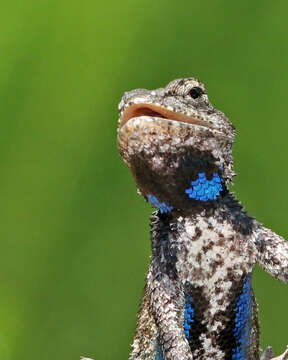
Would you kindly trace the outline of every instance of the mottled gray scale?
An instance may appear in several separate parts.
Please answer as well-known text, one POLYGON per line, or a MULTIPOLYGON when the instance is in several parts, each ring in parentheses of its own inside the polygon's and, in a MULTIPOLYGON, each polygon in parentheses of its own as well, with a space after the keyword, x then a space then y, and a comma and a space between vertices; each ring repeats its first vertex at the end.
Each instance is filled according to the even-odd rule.
MULTIPOLYGON (((121 155, 132 173, 140 193, 158 209, 151 218, 152 256, 130 357, 131 360, 167 360, 217 359, 259 360, 259 331, 257 306, 251 286, 251 276, 255 262, 276 278, 288 283, 288 244, 283 238, 264 227, 248 214, 228 190, 234 175, 232 151, 235 129, 227 117, 210 104, 204 85, 195 78, 173 80, 166 87, 154 90, 138 89, 125 93, 119 105, 118 144, 121 155)), ((260 360, 271 359, 270 351, 266 351, 260 360)))

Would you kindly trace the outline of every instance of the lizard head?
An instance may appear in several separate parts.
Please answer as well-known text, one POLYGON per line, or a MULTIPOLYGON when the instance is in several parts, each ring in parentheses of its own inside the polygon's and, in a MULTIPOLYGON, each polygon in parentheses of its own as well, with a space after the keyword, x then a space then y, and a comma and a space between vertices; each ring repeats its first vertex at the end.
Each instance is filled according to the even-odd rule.
POLYGON ((122 157, 131 170, 140 191, 152 204, 167 204, 168 208, 189 208, 196 201, 215 200, 222 190, 231 182, 233 175, 232 145, 235 133, 234 127, 225 115, 210 104, 205 87, 201 82, 193 78, 172 80, 166 87, 154 90, 138 89, 125 93, 119 105, 118 138, 118 146, 122 157), (193 185, 196 189, 197 182, 208 185, 207 196, 202 197, 202 185, 198 188, 200 195, 195 196, 193 185), (218 183, 218 189, 211 188, 214 183, 218 183))

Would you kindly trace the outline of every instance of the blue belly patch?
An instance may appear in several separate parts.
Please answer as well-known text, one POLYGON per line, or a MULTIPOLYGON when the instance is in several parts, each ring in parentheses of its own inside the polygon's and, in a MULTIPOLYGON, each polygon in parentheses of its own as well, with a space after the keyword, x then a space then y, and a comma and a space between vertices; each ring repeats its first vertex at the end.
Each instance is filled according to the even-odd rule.
POLYGON ((237 299, 236 304, 234 310, 236 314, 235 317, 233 333, 235 337, 236 347, 232 349, 232 359, 243 360, 248 360, 247 350, 249 347, 249 341, 251 329, 252 303, 252 299, 253 295, 252 293, 251 274, 250 276, 245 277, 242 291, 237 299))
POLYGON ((189 197, 190 198, 197 200, 204 201, 211 200, 215 200, 216 198, 220 193, 223 189, 220 176, 216 173, 214 173, 212 178, 211 180, 207 180, 206 175, 205 173, 198 173, 198 177, 195 181, 191 181, 191 183, 192 187, 185 190, 185 192, 189 197))
POLYGON ((153 207, 155 207, 159 209, 160 213, 164 213, 169 212, 173 210, 173 206, 169 206, 164 202, 160 202, 157 197, 151 194, 150 194, 148 195, 147 196, 147 201, 151 203, 153 207))
MULTIPOLYGON (((191 338, 190 331, 192 328, 194 321, 194 304, 193 299, 188 293, 185 297, 185 302, 184 323, 184 332, 186 337, 189 342, 190 343, 192 339, 191 338)), ((160 345, 158 345, 155 354, 154 360, 164 360, 163 353, 160 345)))
POLYGON ((157 349, 155 353, 154 360, 164 360, 163 354, 160 344, 159 346, 158 344, 157 349))
MULTIPOLYGON (((249 353, 250 345, 250 338, 252 322, 251 323, 252 313, 253 299, 251 274, 244 277, 241 282, 242 286, 240 294, 236 297, 234 308, 232 310, 234 314, 232 322, 228 326, 229 334, 228 338, 232 335, 230 342, 231 346, 228 350, 229 359, 236 360, 248 360, 252 357, 249 353), (232 355, 231 352, 231 347, 232 349, 232 355)), ((195 327, 200 327, 195 320, 195 301, 188 291, 185 296, 184 323, 184 332, 192 351, 193 346, 195 346, 195 340, 197 343, 197 338, 195 338, 195 327)), ((164 360, 164 358, 161 346, 158 345, 155 354, 154 360, 164 360)), ((187 281, 186 286, 191 285, 187 281)))
POLYGON ((193 299, 188 293, 185 298, 185 304, 184 323, 184 329, 185 335, 188 341, 190 342, 191 338, 190 333, 190 329, 191 331, 194 321, 194 304, 193 299))

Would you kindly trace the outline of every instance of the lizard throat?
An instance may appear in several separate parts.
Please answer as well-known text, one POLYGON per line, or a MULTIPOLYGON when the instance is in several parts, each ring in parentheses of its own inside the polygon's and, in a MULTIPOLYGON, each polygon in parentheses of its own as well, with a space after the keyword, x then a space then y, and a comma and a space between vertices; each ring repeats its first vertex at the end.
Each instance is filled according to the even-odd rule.
MULTIPOLYGON (((210 180, 208 180, 205 172, 199 172, 197 178, 197 179, 189 182, 189 188, 183 189, 182 194, 190 204, 191 207, 195 207, 196 204, 216 200, 225 189, 225 185, 223 180, 216 171, 210 180), (197 201, 195 204, 195 199, 197 201)), ((173 198, 168 199, 165 201, 161 201, 158 197, 153 194, 149 194, 145 196, 148 202, 154 207, 158 209, 161 213, 165 213, 173 211, 178 206, 174 207, 173 198)))

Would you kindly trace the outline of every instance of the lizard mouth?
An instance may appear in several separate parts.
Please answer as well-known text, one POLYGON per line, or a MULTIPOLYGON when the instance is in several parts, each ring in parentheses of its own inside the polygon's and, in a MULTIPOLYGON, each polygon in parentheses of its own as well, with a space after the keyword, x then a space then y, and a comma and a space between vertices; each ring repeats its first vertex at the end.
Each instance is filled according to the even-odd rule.
POLYGON ((181 122, 189 124, 198 125, 208 128, 212 127, 200 118, 195 117, 187 115, 183 113, 175 112, 167 109, 167 108, 152 104, 142 104, 134 104, 130 106, 125 110, 120 118, 119 124, 119 128, 122 128, 130 119, 135 118, 142 116, 146 116, 155 118, 159 118, 181 122))

